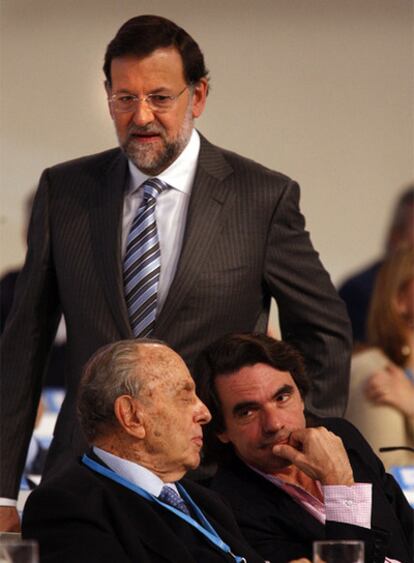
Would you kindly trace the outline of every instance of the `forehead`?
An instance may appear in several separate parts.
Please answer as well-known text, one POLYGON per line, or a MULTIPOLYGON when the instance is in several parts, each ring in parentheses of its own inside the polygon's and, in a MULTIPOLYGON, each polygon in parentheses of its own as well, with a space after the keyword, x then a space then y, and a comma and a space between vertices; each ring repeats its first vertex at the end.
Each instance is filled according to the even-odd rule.
POLYGON ((144 81, 165 80, 184 80, 184 69, 181 55, 175 47, 157 49, 148 55, 141 57, 130 55, 114 58, 111 63, 111 79, 112 83, 140 80, 144 81))
POLYGON ((285 385, 290 385, 299 393, 298 389, 290 373, 285 371, 280 371, 268 365, 259 363, 252 366, 246 366, 235 372, 229 375, 219 375, 215 381, 215 386, 222 405, 228 407, 241 401, 252 401, 260 403, 267 400, 273 396, 276 391, 285 385))
POLYGON ((167 365, 163 371, 156 374, 149 380, 147 382, 146 387, 147 391, 154 399, 159 397, 159 399, 176 396, 181 393, 186 392, 195 392, 195 386, 194 381, 184 363, 176 363, 174 362, 167 365))

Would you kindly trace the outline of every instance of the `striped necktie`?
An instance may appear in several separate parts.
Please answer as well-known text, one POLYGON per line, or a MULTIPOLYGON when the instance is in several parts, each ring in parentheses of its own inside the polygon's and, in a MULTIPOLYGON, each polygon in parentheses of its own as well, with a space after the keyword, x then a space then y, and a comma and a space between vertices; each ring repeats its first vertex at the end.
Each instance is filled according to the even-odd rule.
POLYGON ((144 190, 143 200, 132 223, 127 242, 123 266, 123 270, 125 297, 132 330, 135 337, 144 337, 150 335, 154 327, 157 305, 157 295, 161 265, 160 260, 160 249, 155 215, 156 199, 163 190, 167 189, 168 185, 158 178, 153 178, 148 180, 143 184, 144 190))
POLYGON ((191 515, 187 505, 183 499, 170 487, 166 485, 164 485, 158 498, 163 502, 172 506, 190 516, 191 515))

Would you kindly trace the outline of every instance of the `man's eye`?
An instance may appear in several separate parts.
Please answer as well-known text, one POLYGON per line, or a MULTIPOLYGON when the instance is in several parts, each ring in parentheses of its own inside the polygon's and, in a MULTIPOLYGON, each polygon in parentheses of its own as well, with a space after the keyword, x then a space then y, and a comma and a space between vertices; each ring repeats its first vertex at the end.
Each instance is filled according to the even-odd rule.
POLYGON ((248 418, 252 416, 254 411, 250 408, 245 408, 247 409, 241 409, 237 411, 236 416, 236 417, 240 419, 244 419, 248 418))
POLYGON ((131 103, 135 98, 134 96, 130 95, 122 95, 117 98, 119 102, 124 103, 131 103))
POLYGON ((150 99, 152 103, 159 106, 167 104, 171 102, 171 100, 170 96, 157 94, 155 94, 150 96, 150 99))
POLYGON ((289 393, 282 393, 276 397, 277 402, 285 402, 290 398, 291 394, 289 393))

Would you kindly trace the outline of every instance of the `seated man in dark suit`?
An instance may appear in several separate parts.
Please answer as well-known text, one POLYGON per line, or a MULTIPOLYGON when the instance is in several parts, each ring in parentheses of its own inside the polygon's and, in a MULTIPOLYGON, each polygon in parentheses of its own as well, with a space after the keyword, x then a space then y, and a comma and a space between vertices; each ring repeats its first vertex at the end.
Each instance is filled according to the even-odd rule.
POLYGON ((304 400, 309 385, 303 361, 298 352, 289 345, 264 335, 243 334, 224 337, 208 347, 199 358, 195 370, 198 394, 212 412, 212 423, 205 428, 207 454, 214 455, 219 464, 211 486, 230 502, 243 535, 265 559, 278 563, 300 556, 311 557, 313 540, 352 539, 365 541, 365 563, 413 562, 413 512, 393 478, 385 472, 381 463, 359 432, 347 421, 337 418, 311 419, 305 417, 304 400))
POLYGON ((39 540, 41 563, 124 563, 128 562, 151 563, 249 562, 254 563, 263 561, 244 540, 230 511, 212 491, 190 481, 180 481, 188 469, 199 465, 203 437, 202 428, 211 418, 208 410, 195 394, 194 383, 182 359, 168 347, 157 341, 133 340, 111 344, 97 352, 87 365, 79 388, 78 407, 81 424, 91 448, 88 454, 59 470, 29 496, 23 516, 23 537, 39 540))

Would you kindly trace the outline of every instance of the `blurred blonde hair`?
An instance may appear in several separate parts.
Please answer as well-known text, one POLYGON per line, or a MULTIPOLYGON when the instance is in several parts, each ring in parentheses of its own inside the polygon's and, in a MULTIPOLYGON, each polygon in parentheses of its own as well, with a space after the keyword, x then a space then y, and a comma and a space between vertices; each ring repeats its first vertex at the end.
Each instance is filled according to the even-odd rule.
POLYGON ((383 350, 390 359, 398 365, 403 367, 407 360, 407 326, 397 308, 397 299, 400 293, 414 277, 414 247, 406 246, 397 250, 386 259, 377 276, 368 316, 368 337, 370 344, 377 346, 383 350))

